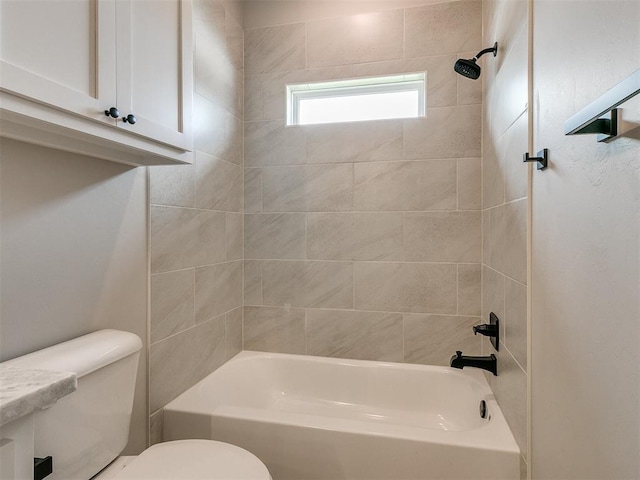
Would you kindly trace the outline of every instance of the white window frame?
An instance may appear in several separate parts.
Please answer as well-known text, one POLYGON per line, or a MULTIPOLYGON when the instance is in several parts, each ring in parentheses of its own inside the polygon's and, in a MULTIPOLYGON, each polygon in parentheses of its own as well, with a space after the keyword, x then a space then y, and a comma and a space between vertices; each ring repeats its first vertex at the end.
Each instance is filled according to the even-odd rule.
MULTIPOLYGON (((301 125, 299 122, 300 102, 306 99, 335 98, 343 96, 359 96, 373 94, 400 92, 418 92, 418 117, 425 117, 426 92, 426 72, 419 72, 391 76, 362 78, 312 83, 286 85, 287 111, 287 126, 301 125)), ((414 117, 400 117, 404 118, 416 118, 414 117)), ((330 123, 343 123, 339 121, 330 123)), ((349 123, 352 120, 344 120, 349 123)))

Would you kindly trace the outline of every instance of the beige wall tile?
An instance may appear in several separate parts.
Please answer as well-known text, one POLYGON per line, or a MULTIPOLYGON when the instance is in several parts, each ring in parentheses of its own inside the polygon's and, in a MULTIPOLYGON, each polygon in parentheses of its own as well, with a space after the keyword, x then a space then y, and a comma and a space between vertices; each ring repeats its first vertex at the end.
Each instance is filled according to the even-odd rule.
POLYGON ((413 58, 404 60, 407 66, 407 71, 422 71, 426 72, 427 76, 426 104, 427 108, 453 106, 457 104, 457 74, 453 71, 452 67, 455 63, 456 55, 439 55, 433 56, 413 58))
POLYGON ((482 245, 483 253, 483 264, 491 265, 491 257, 492 253, 495 249, 495 246, 491 244, 492 237, 489 235, 490 227, 492 219, 492 209, 486 209, 482 211, 483 223, 482 237, 483 237, 482 245))
POLYGON ((457 160, 458 210, 480 210, 482 207, 482 164, 480 158, 463 158, 457 160))
POLYGON ((402 314, 330 310, 324 310, 308 309, 307 314, 307 355, 313 355, 357 359, 399 362, 403 361, 402 314))
POLYGON ((231 62, 236 69, 243 71, 244 65, 244 30, 241 24, 231 15, 227 12, 225 12, 225 33, 227 53, 231 62))
POLYGON ((355 210, 366 211, 399 210, 452 210, 456 208, 456 160, 432 160, 434 161, 354 164, 354 173, 355 179, 353 204, 355 210))
POLYGON ((404 321, 405 361, 409 363, 449 366, 451 358, 458 349, 466 355, 479 355, 481 351, 480 339, 473 335, 472 325, 481 323, 479 317, 404 314, 404 321))
MULTIPOLYGON (((504 317, 505 313, 504 299, 505 293, 504 276, 484 265, 482 267, 482 316, 485 323, 489 323, 490 313, 493 312, 501 321, 504 317)), ((504 336, 504 323, 501 323, 501 336, 504 336)))
POLYGON ((225 9, 219 2, 210 0, 195 0, 193 3, 193 23, 194 37, 195 63, 207 61, 206 55, 207 51, 221 58, 226 58, 225 43, 225 9))
POLYGON ((227 117, 230 113, 212 100, 194 91, 193 133, 194 135, 194 149, 214 155, 220 152, 220 143, 226 143, 227 117))
MULTIPOLYGON (((528 151, 528 116, 526 111, 521 116, 507 131, 498 142, 497 148, 500 165, 504 172, 505 182, 505 201, 507 202, 527 197, 528 165, 522 161, 523 154, 528 151)), ((530 152, 534 156, 536 152, 530 152)))
POLYGON ((150 446, 163 441, 163 410, 160 410, 150 415, 149 430, 149 442, 150 446))
POLYGON ((482 299, 481 264, 458 264, 458 315, 465 315, 480 316, 482 299))
POLYGON ((483 211, 483 263, 498 271, 504 272, 504 267, 505 261, 504 257, 506 220, 506 210, 505 205, 503 205, 483 211))
POLYGON ((310 68, 324 66, 371 62, 403 58, 403 10, 393 10, 387 12, 375 13, 313 21, 307 23, 307 61, 310 68))
POLYGON ((434 108, 428 109, 426 118, 405 120, 404 127, 405 159, 450 158, 479 157, 481 153, 481 105, 476 105, 467 106, 434 108))
POLYGON ((230 113, 226 116, 226 132, 225 143, 223 143, 218 156, 232 163, 239 165, 244 165, 244 125, 242 119, 230 113))
POLYGON ((505 282, 505 314, 504 318, 505 326, 505 334, 504 343, 525 372, 527 369, 527 287, 506 277, 505 282))
POLYGON ((485 8, 483 22, 486 27, 483 33, 487 34, 483 43, 488 45, 495 40, 497 34, 499 34, 500 44, 504 45, 503 51, 508 51, 513 44, 517 35, 527 22, 527 0, 491 0, 491 8, 485 8))
POLYGON ((306 29, 304 23, 277 26, 244 30, 245 57, 244 62, 246 75, 260 73, 301 69, 306 68, 306 29))
MULTIPOLYGON (((482 79, 473 80, 460 75, 456 75, 457 89, 457 105, 480 105, 482 102, 482 79)), ((461 54, 459 58, 472 58, 478 52, 474 51, 467 54, 461 54)))
POLYGON ((381 120, 378 121, 317 125, 307 127, 307 146, 306 163, 338 163, 384 161, 403 160, 403 120, 381 120))
POLYGON ((243 305, 262 305, 262 262, 253 260, 244 260, 243 264, 244 272, 244 294, 243 305))
POLYGON ((243 175, 242 166, 243 144, 243 29, 218 1, 196 0, 194 4, 194 144, 196 155, 194 165, 150 169, 150 200, 152 204, 150 217, 151 269, 151 336, 153 344, 150 354, 150 384, 149 397, 151 412, 155 412, 150 418, 150 442, 156 443, 162 440, 162 406, 212 371, 242 348, 242 261, 235 262, 237 272, 222 271, 228 264, 216 265, 218 272, 203 282, 206 275, 200 274, 200 291, 196 293, 195 268, 235 259, 241 260, 243 253, 243 175), (237 307, 226 315, 210 317, 216 309, 226 310, 229 297, 237 307), (200 308, 200 322, 195 324, 196 306, 200 308), (167 205, 192 208, 166 208, 158 205, 167 205))
POLYGON ((407 261, 428 262, 481 262, 481 211, 467 212, 438 212, 404 213, 404 233, 405 257, 407 261))
POLYGON ((195 325, 194 306, 194 269, 189 269, 168 273, 153 275, 151 277, 150 322, 151 344, 195 325))
POLYGON ((150 351, 150 411, 155 412, 210 373, 223 364, 225 360, 225 316, 220 316, 189 329, 152 345, 150 351))
POLYGON ((358 262, 354 265, 355 299, 355 308, 361 310, 427 313, 444 313, 455 314, 456 310, 457 270, 455 264, 429 264, 407 263, 373 262, 358 262))
POLYGON ((315 213, 307 215, 307 255, 308 259, 329 260, 404 260, 403 246, 402 213, 378 213, 315 213))
POLYGON ((149 192, 151 204, 190 207, 195 207, 194 166, 180 165, 178 166, 157 166, 149 168, 149 192))
POLYGON ((497 353, 487 340, 483 340, 484 351, 494 353, 498 358, 498 377, 488 373, 486 376, 517 443, 522 452, 527 452, 527 416, 526 412, 527 404, 527 375, 516 363, 510 353, 502 348, 497 353))
POLYGON ((209 32, 197 32, 195 36, 194 67, 194 79, 196 92, 215 102, 226 110, 237 116, 242 116, 243 75, 241 71, 234 66, 226 46, 224 38, 217 38, 209 32))
POLYGON ((501 167, 495 148, 484 149, 482 164, 482 180, 483 184, 482 188, 483 208, 489 208, 504 203, 504 193, 505 185, 504 172, 501 167))
POLYGON ((405 10, 405 57, 463 52, 476 49, 480 49, 482 30, 481 18, 482 2, 475 0, 471 0, 422 6, 405 10))
POLYGON ((196 152, 195 164, 196 168, 196 200, 197 208, 238 212, 242 211, 243 194, 242 192, 243 174, 241 166, 223 160, 201 152, 196 152))
POLYGON ((245 124, 245 163, 247 167, 253 167, 271 165, 296 165, 305 163, 307 143, 307 127, 300 127, 294 126, 286 127, 284 120, 275 120, 260 122, 249 122, 245 124))
POLYGON ((243 328, 244 332, 244 349, 281 353, 304 354, 306 350, 305 343, 305 310, 296 308, 254 307, 246 306, 244 310, 243 328))
POLYGON ((151 273, 157 273, 220 262, 225 260, 225 213, 170 207, 151 206, 151 230, 150 234, 151 252, 151 273))
POLYGON ((305 232, 306 224, 305 215, 300 213, 292 214, 245 214, 245 258, 252 259, 304 259, 306 250, 305 241, 305 232))
POLYGON ((225 242, 226 256, 226 261, 239 260, 243 259, 243 214, 239 213, 226 213, 225 218, 225 230, 226 238, 225 242))
POLYGON ((196 322, 200 323, 230 311, 242 305, 242 261, 234 261, 206 267, 197 268, 195 275, 195 296, 196 322))
POLYGON ((244 168, 244 211, 247 213, 257 213, 262 212, 262 170, 259 168, 244 168))
POLYGON ((236 164, 241 166, 242 160, 242 137, 243 127, 242 120, 213 101, 196 92, 194 96, 194 114, 193 118, 194 142, 195 149, 236 164))
POLYGON ((527 29, 523 28, 518 34, 513 45, 500 45, 500 49, 496 58, 496 77, 493 83, 492 93, 488 99, 491 117, 490 130, 492 138, 499 138, 527 108, 528 96, 528 60, 527 29))
POLYGON ((277 167, 265 167, 262 172, 263 192, 263 211, 269 212, 332 211, 343 211, 351 209, 353 198, 353 164, 343 165, 324 165, 277 167))
POLYGON ((293 261, 276 261, 272 260, 264 262, 262 270, 263 298, 264 305, 281 306, 335 308, 341 308, 348 309, 353 308, 353 265, 349 262, 293 261))
POLYGON ((526 212, 527 200, 523 199, 505 205, 497 208, 504 208, 504 230, 497 229, 494 233, 502 235, 496 243, 502 247, 502 253, 500 257, 497 256, 498 251, 494 257, 498 266, 498 270, 502 271, 506 275, 522 283, 526 283, 527 279, 526 272, 527 268, 526 245, 526 212))
POLYGON ((528 464, 526 460, 525 455, 521 455, 520 468, 520 480, 525 480, 529 477, 527 477, 528 473, 528 464))
POLYGON ((265 75, 261 74, 256 75, 249 75, 244 77, 244 122, 253 122, 272 119, 272 117, 266 117, 264 107, 265 98, 264 87, 264 81, 265 75))
POLYGON ((226 360, 230 359, 242 351, 243 333, 242 334, 243 324, 243 307, 239 307, 225 315, 225 350, 226 360))
POLYGON ((526 112, 527 104, 527 2, 523 0, 496 0, 486 4, 484 23, 485 46, 499 40, 498 56, 483 63, 484 92, 483 119, 483 207, 490 209, 483 211, 483 247, 484 263, 492 267, 483 266, 483 318, 488 321, 491 310, 501 319, 501 348, 497 353, 484 337, 483 350, 485 354, 494 353, 498 356, 498 377, 487 375, 497 399, 524 456, 526 456, 526 403, 527 382, 525 373, 515 362, 512 353, 521 358, 526 369, 526 287, 503 275, 521 275, 526 282, 526 243, 517 238, 521 232, 526 239, 526 200, 521 200, 522 207, 509 202, 526 196, 528 166, 522 163, 522 154, 527 150, 528 120, 526 112), (505 347, 512 348, 505 341, 512 325, 514 329, 513 351, 509 352, 505 347))

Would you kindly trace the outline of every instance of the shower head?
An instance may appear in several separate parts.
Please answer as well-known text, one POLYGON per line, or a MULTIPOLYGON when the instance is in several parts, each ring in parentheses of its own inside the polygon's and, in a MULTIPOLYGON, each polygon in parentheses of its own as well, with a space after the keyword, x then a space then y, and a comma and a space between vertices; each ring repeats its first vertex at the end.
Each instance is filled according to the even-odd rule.
POLYGON ((463 76, 474 80, 479 78, 481 72, 481 68, 476 62, 476 59, 458 59, 454 66, 454 71, 463 76))
POLYGON ((454 71, 463 76, 474 80, 479 78, 481 71, 481 67, 477 64, 477 60, 483 55, 491 52, 495 58, 497 54, 498 45, 496 41, 493 47, 485 49, 480 52, 472 59, 458 59, 454 66, 454 71))

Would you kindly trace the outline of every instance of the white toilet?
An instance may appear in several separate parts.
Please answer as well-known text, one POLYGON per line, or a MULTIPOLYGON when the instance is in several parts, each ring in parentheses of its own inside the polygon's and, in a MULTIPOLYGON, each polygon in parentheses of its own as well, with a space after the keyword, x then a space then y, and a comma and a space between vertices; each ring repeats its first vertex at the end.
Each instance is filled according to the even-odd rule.
POLYGON ((265 465, 251 453, 237 446, 210 440, 187 440, 167 442, 154 445, 135 458, 114 462, 110 468, 99 473, 119 456, 128 440, 139 354, 143 342, 134 334, 115 330, 101 330, 6 362, 6 364, 26 368, 69 371, 76 373, 78 380, 78 389, 49 408, 35 413, 35 452, 38 457, 53 456, 54 472, 45 480, 206 480, 272 480, 265 465))

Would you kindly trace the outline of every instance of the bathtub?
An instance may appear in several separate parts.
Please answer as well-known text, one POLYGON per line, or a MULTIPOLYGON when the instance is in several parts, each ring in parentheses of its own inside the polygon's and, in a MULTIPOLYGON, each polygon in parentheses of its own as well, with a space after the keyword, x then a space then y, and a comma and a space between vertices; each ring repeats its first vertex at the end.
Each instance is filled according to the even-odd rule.
POLYGON ((253 352, 244 351, 167 405, 164 410, 163 435, 165 440, 200 438, 219 440, 238 445, 252 452, 266 464, 275 480, 468 479, 519 479, 520 453, 503 415, 481 371, 470 368, 462 370, 440 367, 253 352), (480 416, 480 402, 486 401, 487 414, 485 419, 480 416))

